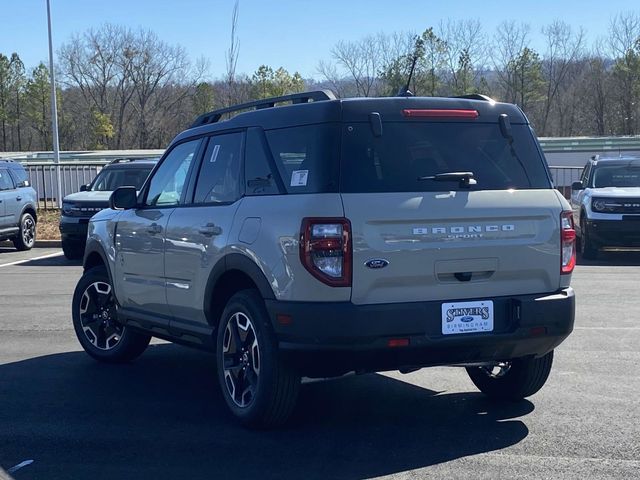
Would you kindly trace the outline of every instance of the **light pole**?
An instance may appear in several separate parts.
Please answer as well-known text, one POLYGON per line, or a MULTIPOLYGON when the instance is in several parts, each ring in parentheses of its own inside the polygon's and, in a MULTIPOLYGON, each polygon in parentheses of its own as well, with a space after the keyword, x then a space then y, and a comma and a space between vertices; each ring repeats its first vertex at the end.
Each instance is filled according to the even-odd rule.
POLYGON ((49 65, 51 84, 51 105, 52 127, 54 162, 56 166, 56 178, 57 184, 56 188, 58 208, 62 208, 62 186, 60 164, 58 127, 57 114, 57 104, 56 97, 55 76, 53 58, 52 31, 51 26, 50 0, 46 0, 47 6, 48 31, 49 53, 49 65))

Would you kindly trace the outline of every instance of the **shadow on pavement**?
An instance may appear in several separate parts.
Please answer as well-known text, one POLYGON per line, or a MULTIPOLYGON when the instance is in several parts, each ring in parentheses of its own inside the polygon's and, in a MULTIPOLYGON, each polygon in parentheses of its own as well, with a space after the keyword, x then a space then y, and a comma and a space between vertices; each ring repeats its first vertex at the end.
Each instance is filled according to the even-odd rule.
MULTIPOLYGON (((507 447, 521 441, 529 434, 525 423, 518 419, 535 409, 528 400, 515 404, 494 405, 478 393, 440 393, 379 375, 369 375, 303 385, 298 408, 290 424, 281 430, 257 432, 241 429, 227 413, 215 379, 211 355, 168 344, 153 345, 135 364, 117 366, 98 364, 81 352, 50 355, 0 366, 0 467, 6 469, 28 458, 35 463, 15 473, 16 479, 29 478, 136 478, 332 478, 359 479, 401 472, 507 447)), ((451 375, 463 374, 452 369, 451 375)))
POLYGON ((578 254, 577 263, 578 265, 599 266, 640 266, 640 251, 619 251, 612 250, 608 251, 600 251, 596 260, 591 260, 583 259, 580 254, 578 254))

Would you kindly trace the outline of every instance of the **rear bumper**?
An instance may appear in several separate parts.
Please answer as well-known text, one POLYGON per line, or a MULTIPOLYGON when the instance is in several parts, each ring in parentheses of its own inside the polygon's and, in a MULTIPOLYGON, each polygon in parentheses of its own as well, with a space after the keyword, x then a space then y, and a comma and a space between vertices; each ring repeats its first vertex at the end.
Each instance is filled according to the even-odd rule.
POLYGON ((494 332, 475 334, 441 335, 441 301, 372 305, 355 305, 349 302, 329 303, 283 302, 267 299, 266 304, 281 350, 291 357, 304 373, 312 376, 340 374, 349 371, 378 371, 427 366, 488 362, 527 356, 542 356, 558 346, 572 332, 575 313, 575 298, 573 289, 567 288, 552 294, 530 295, 490 298, 494 303, 494 332), (409 345, 405 347, 388 347, 388 341, 393 338, 409 339, 409 345))
POLYGON ((606 246, 615 246, 640 247, 640 216, 634 216, 633 219, 611 220, 588 220, 585 226, 588 230, 589 238, 601 245, 606 246))

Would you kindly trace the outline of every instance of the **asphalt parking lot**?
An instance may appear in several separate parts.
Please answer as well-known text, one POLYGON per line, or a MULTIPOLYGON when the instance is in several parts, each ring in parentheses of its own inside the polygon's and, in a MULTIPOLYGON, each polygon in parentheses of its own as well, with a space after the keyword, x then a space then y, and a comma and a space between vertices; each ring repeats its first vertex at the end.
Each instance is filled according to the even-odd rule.
POLYGON ((386 476, 394 478, 576 478, 640 478, 640 295, 640 254, 610 253, 603 260, 577 266, 573 283, 579 300, 575 332, 557 351, 554 368, 544 389, 528 401, 515 404, 492 404, 478 393, 462 369, 434 368, 408 374, 371 375, 305 384, 293 422, 280 431, 252 432, 238 427, 226 412, 214 376, 212 355, 164 343, 155 343, 136 363, 122 366, 100 365, 80 351, 70 321, 70 297, 82 268, 49 250, 35 249, 27 255, 0 248, 0 474, 26 461, 25 466, 11 474, 15 479, 268 478, 333 478, 356 479, 386 476))

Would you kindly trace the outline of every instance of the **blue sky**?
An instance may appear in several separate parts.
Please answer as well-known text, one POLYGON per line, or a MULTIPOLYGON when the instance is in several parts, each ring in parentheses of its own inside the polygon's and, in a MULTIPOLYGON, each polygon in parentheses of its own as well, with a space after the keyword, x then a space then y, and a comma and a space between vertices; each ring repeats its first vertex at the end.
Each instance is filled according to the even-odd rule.
MULTIPOLYGON (((636 0, 610 0, 606 2, 587 0, 472 1, 465 0, 430 1, 346 0, 241 0, 238 30, 240 42, 238 72, 252 73, 262 63, 299 72, 306 77, 316 77, 318 60, 329 59, 332 46, 339 40, 354 40, 371 33, 408 30, 420 32, 444 19, 479 19, 487 32, 492 33, 501 21, 511 19, 528 22, 532 28, 532 43, 535 48, 542 49, 541 27, 555 19, 562 19, 576 26, 583 26, 590 41, 606 34, 610 18, 618 12, 634 10, 640 13, 640 2, 636 0)), ((192 60, 205 55, 211 62, 210 77, 221 76, 225 68, 224 55, 229 43, 230 18, 234 0, 51 0, 54 29, 54 49, 68 39, 70 35, 107 22, 152 29, 166 42, 184 45, 192 60)), ((28 69, 47 59, 46 0, 0 0, 0 51, 6 55, 15 51, 19 53, 28 69)))

